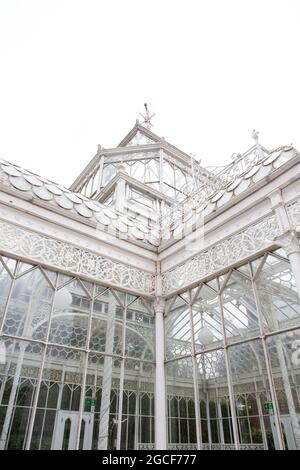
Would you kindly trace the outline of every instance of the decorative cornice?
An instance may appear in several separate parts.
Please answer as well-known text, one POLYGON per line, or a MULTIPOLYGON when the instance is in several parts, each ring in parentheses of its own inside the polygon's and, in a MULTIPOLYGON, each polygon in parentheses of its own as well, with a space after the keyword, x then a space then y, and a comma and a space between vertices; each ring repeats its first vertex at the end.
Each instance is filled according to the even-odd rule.
POLYGON ((269 247, 274 244, 273 240, 282 233, 276 214, 272 214, 258 223, 253 225, 204 251, 171 270, 163 273, 163 294, 168 295, 203 279, 226 268, 229 268, 238 262, 243 260, 265 248, 269 247))
POLYGON ((10 224, 0 221, 0 250, 6 253, 21 257, 32 262, 37 262, 53 268, 65 271, 77 275, 87 276, 105 284, 127 289, 140 294, 149 295, 153 294, 155 289, 155 277, 151 274, 128 265, 105 258, 94 253, 75 246, 71 244, 55 240, 10 224))
MULTIPOLYGON (((23 258, 29 261, 40 263, 46 266, 76 275, 86 276, 98 282, 139 293, 140 295, 155 296, 156 277, 150 273, 125 264, 104 257, 69 243, 56 240, 6 222, 0 222, 0 251, 23 258)), ((159 296, 167 296, 228 268, 273 245, 282 245, 281 241, 290 241, 285 237, 276 215, 273 213, 261 221, 201 252, 181 265, 163 273, 161 277, 162 283, 159 296)), ((296 240, 295 236, 292 236, 292 242, 296 240)))

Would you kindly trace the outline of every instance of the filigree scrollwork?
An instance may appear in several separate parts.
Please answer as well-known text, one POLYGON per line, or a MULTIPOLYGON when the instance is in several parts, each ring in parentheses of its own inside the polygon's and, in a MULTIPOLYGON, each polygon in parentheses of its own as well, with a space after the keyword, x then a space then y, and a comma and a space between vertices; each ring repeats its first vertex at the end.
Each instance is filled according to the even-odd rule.
POLYGON ((124 288, 128 288, 138 292, 151 294, 154 290, 155 277, 149 273, 127 265, 111 260, 74 246, 70 244, 52 239, 14 226, 7 223, 0 222, 0 249, 15 255, 24 256, 31 259, 56 268, 66 270, 75 274, 88 275, 99 281, 103 281, 124 288))
POLYGON ((167 294, 195 282, 224 268, 227 268, 246 257, 270 245, 270 240, 274 240, 275 237, 280 235, 281 231, 276 215, 274 214, 259 222, 206 250, 173 269, 163 274, 163 293, 167 294))

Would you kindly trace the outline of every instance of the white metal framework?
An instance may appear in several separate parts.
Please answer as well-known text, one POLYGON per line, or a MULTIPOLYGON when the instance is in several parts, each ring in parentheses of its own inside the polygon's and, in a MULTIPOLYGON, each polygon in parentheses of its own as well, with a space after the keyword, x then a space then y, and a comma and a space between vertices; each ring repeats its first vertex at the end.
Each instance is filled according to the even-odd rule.
POLYGON ((233 155, 231 163, 221 168, 204 168, 194 159, 152 132, 146 115, 144 125, 137 123, 115 149, 100 148, 69 190, 2 159, 0 163, 0 449, 239 449, 300 449, 300 178, 300 156, 295 148, 286 146, 270 151, 261 146, 254 131, 255 145, 243 154, 233 155))

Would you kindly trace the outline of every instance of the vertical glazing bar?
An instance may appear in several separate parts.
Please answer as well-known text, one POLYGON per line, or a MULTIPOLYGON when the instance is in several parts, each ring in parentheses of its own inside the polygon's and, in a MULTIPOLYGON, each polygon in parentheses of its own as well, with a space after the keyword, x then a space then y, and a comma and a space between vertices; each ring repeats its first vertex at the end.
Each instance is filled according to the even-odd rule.
POLYGON ((164 193, 164 184, 163 177, 164 179, 163 170, 163 151, 161 148, 159 151, 159 182, 160 192, 164 193))
POLYGON ((255 383, 255 395, 257 406, 260 424, 263 442, 264 448, 264 450, 268 450, 268 445, 266 432, 263 414, 259 392, 258 393, 257 387, 256 380, 255 383))
POLYGON ((206 410, 207 420, 208 438, 209 447, 211 450, 212 446, 212 441, 211 424, 210 414, 209 401, 209 394, 210 393, 206 392, 206 410))
MULTIPOLYGON (((231 411, 231 416, 233 431, 234 441, 235 447, 237 450, 240 448, 240 444, 238 431, 236 411, 235 404, 234 393, 231 374, 229 359, 228 354, 228 347, 227 345, 226 334, 224 316, 222 297, 222 295, 219 290, 218 297, 220 312, 222 329, 224 348, 223 347, 225 362, 227 379, 229 396, 231 411)), ((219 285, 219 279, 218 282, 219 285)))
POLYGON ((80 438, 82 422, 83 413, 85 405, 86 384, 86 380, 88 365, 88 358, 89 360, 88 353, 90 340, 92 320, 94 304, 95 290, 95 284, 93 284, 92 296, 90 300, 91 304, 88 321, 87 337, 86 344, 86 349, 85 354, 83 375, 82 384, 82 388, 80 397, 80 401, 78 419, 77 427, 76 442, 75 449, 78 450, 80 442, 80 438))
POLYGON ((134 449, 137 450, 138 450, 139 437, 139 431, 140 411, 139 403, 140 387, 140 379, 139 379, 136 393, 135 404, 135 430, 134 445, 134 449))
POLYGON ((221 406, 220 402, 220 398, 218 396, 217 401, 217 415, 219 422, 220 426, 219 427, 220 433, 220 437, 221 445, 223 446, 225 443, 224 435, 224 431, 222 417, 221 406))
POLYGON ((262 314, 260 302, 257 290, 256 282, 253 277, 252 267, 250 264, 251 276, 252 288, 254 295, 255 302, 258 315, 260 334, 263 348, 263 352, 266 365, 267 374, 270 390, 272 401, 274 405, 274 410, 273 408, 275 425, 278 437, 279 445, 279 449, 282 450, 285 448, 283 439, 281 426, 279 418, 279 408, 273 378, 269 361, 269 357, 267 352, 266 341, 264 334, 263 321, 263 314, 262 314))
POLYGON ((100 192, 102 182, 103 178, 102 179, 103 173, 103 169, 104 157, 103 154, 100 158, 99 168, 98 170, 99 174, 98 175, 97 188, 97 192, 100 192))
POLYGON ((229 396, 231 411, 231 417, 232 421, 233 433, 235 447, 237 450, 240 448, 240 444, 238 430, 236 411, 235 404, 234 394, 229 361, 228 354, 228 350, 225 346, 224 351, 225 361, 226 367, 228 386, 229 396))

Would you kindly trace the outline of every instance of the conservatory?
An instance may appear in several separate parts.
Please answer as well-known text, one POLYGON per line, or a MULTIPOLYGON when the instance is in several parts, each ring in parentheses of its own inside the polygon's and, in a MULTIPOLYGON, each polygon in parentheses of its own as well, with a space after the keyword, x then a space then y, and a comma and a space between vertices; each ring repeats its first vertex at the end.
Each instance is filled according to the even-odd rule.
POLYGON ((142 124, 137 122, 117 147, 107 149, 99 145, 95 155, 69 189, 5 160, 0 163, 0 449, 168 449, 172 450, 195 449, 300 449, 300 153, 290 144, 270 151, 261 145, 255 131, 253 146, 241 154, 235 154, 224 167, 203 167, 198 161, 154 133, 149 118, 142 124))

